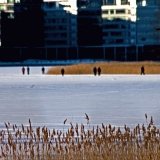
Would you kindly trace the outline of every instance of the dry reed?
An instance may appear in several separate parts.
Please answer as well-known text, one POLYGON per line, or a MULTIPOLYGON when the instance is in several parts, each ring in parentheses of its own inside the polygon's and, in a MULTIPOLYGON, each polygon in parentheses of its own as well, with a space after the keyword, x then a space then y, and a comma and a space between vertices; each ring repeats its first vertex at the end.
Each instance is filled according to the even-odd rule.
MULTIPOLYGON (((9 123, 5 123, 5 130, 0 130, 0 158, 6 160, 71 160, 123 160, 160 160, 160 130, 156 128, 152 116, 148 123, 147 118, 147 114, 145 114, 147 124, 138 125, 132 130, 124 124, 124 128, 115 128, 114 126, 101 124, 101 126, 92 126, 94 127, 86 130, 82 123, 80 127, 77 123, 74 127, 70 122, 70 127, 66 133, 62 133, 62 131, 57 130, 53 129, 52 131, 45 127, 38 127, 34 130, 33 130, 30 119, 28 128, 22 125, 20 129, 16 125, 12 125, 9 123)), ((87 123, 89 123, 89 116, 86 114, 87 123)), ((63 124, 67 123, 66 119, 63 124)))
POLYGON ((99 66, 101 69, 101 74, 140 74, 141 72, 141 66, 143 65, 145 69, 145 73, 148 74, 160 74, 160 64, 159 62, 145 61, 143 62, 103 62, 87 64, 86 63, 82 64, 77 64, 65 66, 62 67, 62 66, 53 67, 48 70, 47 74, 61 74, 61 69, 64 68, 65 72, 65 74, 93 74, 93 68, 96 67, 98 68, 99 66))

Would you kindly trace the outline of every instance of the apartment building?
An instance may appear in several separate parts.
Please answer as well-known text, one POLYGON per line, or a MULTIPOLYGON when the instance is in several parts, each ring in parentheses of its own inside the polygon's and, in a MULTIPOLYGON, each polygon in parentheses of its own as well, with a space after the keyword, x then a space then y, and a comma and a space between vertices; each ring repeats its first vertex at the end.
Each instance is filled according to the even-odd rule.
MULTIPOLYGON (((129 52, 131 57, 133 54, 131 53, 135 53, 137 52, 136 43, 136 0, 103 0, 103 3, 101 8, 102 10, 102 27, 103 43, 104 48, 105 46, 105 51, 106 57, 109 53, 112 59, 114 59, 125 60, 129 58, 127 56, 129 52), (114 55, 110 54, 114 53, 114 55)), ((134 55, 135 60, 137 55, 134 55)))
POLYGON ((136 1, 132 0, 129 4, 129 1, 124 1, 116 0, 112 5, 108 5, 108 3, 104 3, 102 7, 102 21, 103 39, 103 44, 107 46, 108 45, 135 45, 136 43, 136 1))
POLYGON ((45 43, 45 47, 52 47, 57 46, 62 47, 73 46, 77 46, 77 21, 76 17, 77 11, 76 6, 75 4, 65 0, 55 1, 49 1, 45 0, 43 5, 44 15, 44 25, 45 43))
POLYGON ((160 33, 156 30, 156 26, 160 26, 160 19, 158 19, 157 14, 160 14, 158 4, 159 0, 147 0, 145 1, 140 2, 142 3, 138 3, 137 8, 137 26, 136 30, 137 36, 137 44, 152 45, 156 45, 160 44, 160 33))
MULTIPOLYGON (((156 26, 160 23, 156 19, 156 15, 159 11, 158 4, 159 0, 150 1, 152 0, 43 0, 22 0, 14 4, 14 10, 9 9, 2 13, 3 15, 2 22, 4 22, 2 26, 2 43, 3 47, 8 47, 19 48, 15 55, 22 57, 28 57, 35 58, 60 60, 61 59, 99 59, 124 60, 141 60, 144 58, 138 58, 145 56, 144 46, 151 45, 158 45, 160 41, 159 31, 156 26)), ((13 3, 6 1, 5 5, 9 7, 13 7, 13 3)))

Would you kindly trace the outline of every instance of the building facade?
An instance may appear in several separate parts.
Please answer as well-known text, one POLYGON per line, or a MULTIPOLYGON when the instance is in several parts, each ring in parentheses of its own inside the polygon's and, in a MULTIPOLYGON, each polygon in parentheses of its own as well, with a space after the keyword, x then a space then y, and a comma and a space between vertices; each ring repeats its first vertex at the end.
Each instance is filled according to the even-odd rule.
POLYGON ((156 14, 159 14, 158 10, 159 10, 157 3, 159 1, 152 1, 148 0, 142 3, 139 3, 137 6, 137 22, 136 20, 137 26, 136 30, 137 36, 137 44, 152 45, 156 45, 160 44, 160 38, 158 38, 160 35, 155 28, 158 23, 160 24, 160 18, 158 21, 158 17, 156 20, 156 14))
POLYGON ((151 1, 149 0, 43 0, 45 1, 37 0, 21 0, 20 2, 14 4, 14 16, 10 13, 2 12, 2 45, 4 47, 17 48, 16 55, 21 57, 20 59, 34 58, 41 59, 56 60, 79 59, 104 59, 129 61, 132 60, 143 60, 148 53, 148 49, 144 46, 159 45, 160 41, 159 34, 160 28, 159 21, 160 23, 159 13, 158 0, 151 1))
POLYGON ((43 6, 44 12, 44 23, 45 41, 45 45, 46 47, 61 46, 77 46, 77 21, 75 13, 74 15, 74 10, 72 4, 71 4, 68 2, 61 0, 63 1, 45 1, 43 6))
POLYGON ((136 43, 136 3, 132 3, 134 2, 133 0, 131 4, 126 1, 125 2, 123 1, 116 0, 116 3, 113 5, 103 5, 102 8, 102 16, 103 40, 103 44, 106 45, 114 45, 118 44, 125 45, 135 45, 136 43))

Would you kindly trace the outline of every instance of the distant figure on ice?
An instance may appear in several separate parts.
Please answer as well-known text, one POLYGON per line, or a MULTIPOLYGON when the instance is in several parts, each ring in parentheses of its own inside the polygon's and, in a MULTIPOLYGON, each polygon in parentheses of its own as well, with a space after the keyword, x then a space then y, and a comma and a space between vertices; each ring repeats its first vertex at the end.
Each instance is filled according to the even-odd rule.
POLYGON ((25 69, 26 68, 22 67, 22 72, 23 76, 25 73, 25 69))
POLYGON ((101 73, 101 69, 102 68, 98 67, 98 74, 100 77, 101 73))
POLYGON ((31 68, 27 67, 27 72, 28 76, 30 73, 30 69, 31 68))
POLYGON ((61 72, 61 73, 63 77, 65 72, 63 68, 62 67, 61 72))
POLYGON ((143 65, 141 68, 141 76, 142 74, 145 75, 145 70, 143 65))
POLYGON ((94 66, 93 70, 95 77, 97 73, 97 68, 95 67, 94 66))
POLYGON ((45 68, 43 66, 42 68, 42 74, 46 73, 45 72, 45 68))

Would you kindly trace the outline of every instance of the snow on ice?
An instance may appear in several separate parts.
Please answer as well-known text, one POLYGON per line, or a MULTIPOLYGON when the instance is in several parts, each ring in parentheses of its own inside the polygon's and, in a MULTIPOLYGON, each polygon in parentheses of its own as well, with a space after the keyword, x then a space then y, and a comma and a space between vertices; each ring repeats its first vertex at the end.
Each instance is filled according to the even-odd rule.
MULTIPOLYGON (((21 71, 21 67, 0 67, 0 129, 4 128, 4 122, 9 122, 21 126, 21 124, 28 125, 28 119, 30 118, 33 126, 36 127, 38 126, 58 129, 63 130, 63 122, 66 118, 67 120, 65 127, 67 130, 71 122, 80 124, 82 123, 88 125, 85 118, 85 113, 89 115, 91 125, 101 125, 101 123, 108 125, 123 127, 125 124, 131 128, 135 127, 138 123, 142 125, 143 123, 146 124, 145 113, 148 115, 148 122, 151 116, 153 116, 154 122, 157 127, 159 127, 160 117, 160 75, 147 75, 143 76, 139 75, 104 75, 100 76, 86 75, 66 75, 63 77, 60 75, 42 75, 41 71, 41 67, 30 67, 30 75, 22 75, 21 71)), ((46 70, 51 67, 45 67, 46 70)))

